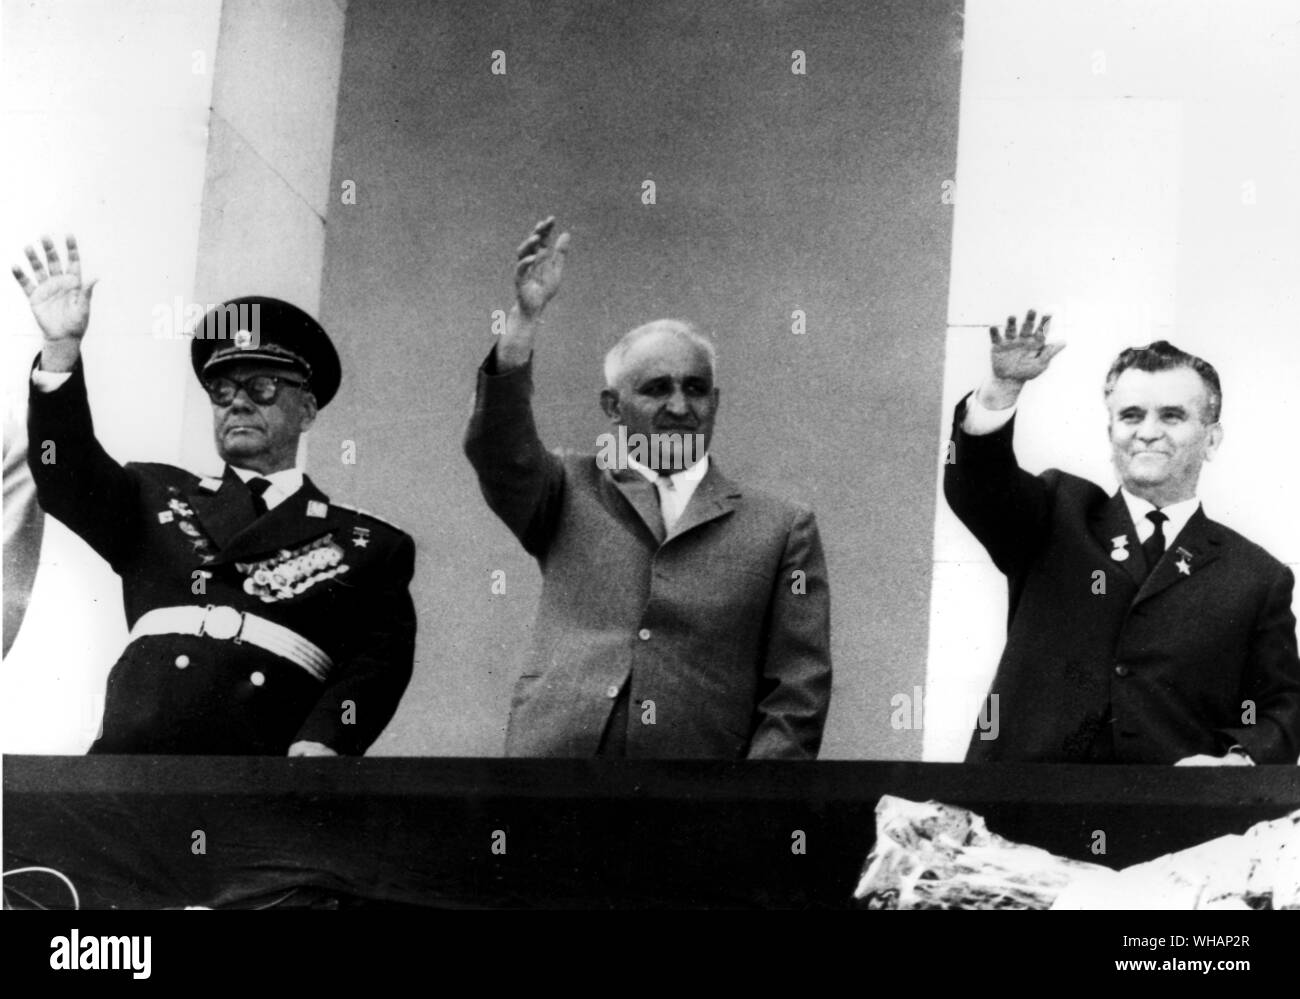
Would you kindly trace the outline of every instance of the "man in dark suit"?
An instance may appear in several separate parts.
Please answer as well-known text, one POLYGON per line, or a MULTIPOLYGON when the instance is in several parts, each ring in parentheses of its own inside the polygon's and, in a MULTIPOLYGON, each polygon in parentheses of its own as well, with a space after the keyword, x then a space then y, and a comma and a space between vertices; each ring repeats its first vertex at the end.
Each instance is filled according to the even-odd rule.
POLYGON ((1091 482, 1054 469, 1036 477, 1018 468, 1012 446, 1015 406, 1025 383, 1043 373, 1063 344, 1046 342, 1049 316, 1037 326, 1031 311, 1019 333, 1013 317, 1002 334, 992 327, 992 374, 958 405, 943 489, 952 508, 1008 578, 1010 596, 1007 644, 968 751, 967 761, 1104 762, 1228 765, 1295 762, 1300 752, 1300 668, 1292 610, 1293 572, 1264 550, 1205 515, 1195 494, 1202 465, 1213 457, 1221 441, 1221 388, 1215 368, 1163 341, 1121 352, 1104 383, 1113 461, 1122 488, 1111 497, 1091 482))
POLYGON ((508 755, 814 759, 819 749, 830 696, 829 599, 824 556, 812 510, 736 484, 722 475, 708 452, 718 400, 711 343, 687 324, 664 320, 629 332, 607 356, 602 406, 615 428, 595 455, 553 455, 540 442, 530 409, 532 348, 542 310, 558 289, 569 234, 549 245, 554 221, 548 219, 520 246, 516 274, 517 299, 498 342, 482 367, 465 447, 489 504, 541 565, 543 585, 531 651, 513 693, 506 745, 508 755))
POLYGON ((76 242, 69 236, 66 273, 52 241, 44 240, 45 259, 26 248, 34 279, 13 268, 45 339, 33 373, 29 404, 29 459, 42 507, 78 534, 120 574, 130 640, 109 676, 102 731, 91 752, 328 755, 363 753, 388 723, 411 676, 416 622, 408 587, 413 572, 414 544, 410 536, 375 517, 330 501, 295 465, 299 439, 335 393, 342 377, 338 357, 324 330, 302 310, 274 298, 241 298, 210 310, 193 334, 191 361, 212 402, 216 449, 226 465, 221 477, 205 477, 162 464, 117 464, 94 437, 79 345, 88 325, 92 285, 82 285, 76 242))

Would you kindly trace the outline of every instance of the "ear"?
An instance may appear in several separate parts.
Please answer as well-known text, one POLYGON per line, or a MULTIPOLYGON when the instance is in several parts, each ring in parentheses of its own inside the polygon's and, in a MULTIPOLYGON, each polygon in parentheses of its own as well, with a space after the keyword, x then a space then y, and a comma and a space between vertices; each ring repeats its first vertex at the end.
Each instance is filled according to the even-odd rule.
POLYGON ((307 391, 302 396, 301 408, 299 420, 299 433, 306 433, 313 424, 318 413, 318 409, 314 393, 307 391))
POLYGON ((1215 423, 1208 429, 1205 447, 1205 461, 1212 461, 1216 453, 1222 442, 1224 433, 1221 423, 1215 423))
POLYGON ((621 422, 621 414, 620 397, 618 391, 607 387, 600 392, 600 404, 603 411, 612 423, 617 423, 621 422))

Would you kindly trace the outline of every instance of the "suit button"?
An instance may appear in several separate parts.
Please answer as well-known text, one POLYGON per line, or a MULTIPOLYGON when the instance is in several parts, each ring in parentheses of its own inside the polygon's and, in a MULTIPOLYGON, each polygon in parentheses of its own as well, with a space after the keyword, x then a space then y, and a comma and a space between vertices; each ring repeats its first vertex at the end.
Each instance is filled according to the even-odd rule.
POLYGON ((1120 677, 1126 677, 1130 675, 1130 670, 1126 665, 1118 664, 1114 668, 1115 674, 1120 677))
POLYGON ((611 684, 607 687, 606 696, 611 699, 617 698, 620 689, 618 685, 611 684))
POLYGON ((185 669, 190 665, 191 659, 186 655, 183 654, 176 657, 175 662, 175 666, 180 669, 185 669))
POLYGON ((260 671, 254 671, 249 678, 250 682, 255 686, 260 687, 264 685, 266 681, 265 675, 260 671))
POLYGON ((639 638, 642 640, 649 640, 651 636, 651 631, 643 627, 638 633, 639 638))

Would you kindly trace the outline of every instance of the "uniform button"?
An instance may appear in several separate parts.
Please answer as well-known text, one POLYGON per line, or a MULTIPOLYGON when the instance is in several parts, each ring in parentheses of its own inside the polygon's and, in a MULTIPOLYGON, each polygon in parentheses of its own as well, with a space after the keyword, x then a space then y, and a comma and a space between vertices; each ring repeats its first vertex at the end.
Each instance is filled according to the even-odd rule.
POLYGON ((639 631, 638 635, 641 640, 649 640, 651 636, 651 632, 649 629, 643 628, 639 631))
POLYGON ((1118 664, 1114 668, 1115 674, 1120 677, 1126 677, 1130 675, 1130 670, 1126 665, 1118 664))
POLYGON ((611 684, 607 687, 606 694, 607 698, 613 699, 617 697, 620 689, 618 685, 611 684))
POLYGON ((266 681, 265 675, 260 671, 254 671, 249 678, 250 682, 255 686, 260 687, 264 685, 266 681))
POLYGON ((175 662, 175 666, 180 669, 186 669, 190 664, 190 658, 186 655, 183 654, 176 657, 175 662))

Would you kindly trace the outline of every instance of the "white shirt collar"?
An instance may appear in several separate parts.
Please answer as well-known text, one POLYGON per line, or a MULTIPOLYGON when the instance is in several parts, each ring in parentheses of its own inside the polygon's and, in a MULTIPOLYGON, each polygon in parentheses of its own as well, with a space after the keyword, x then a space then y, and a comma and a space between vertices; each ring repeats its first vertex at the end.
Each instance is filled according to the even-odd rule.
MULTIPOLYGON (((672 483, 674 489, 688 489, 692 492, 707 473, 709 466, 709 456, 707 452, 698 462, 684 470, 672 474, 668 476, 672 483)), ((660 473, 655 471, 636 460, 629 455, 627 459, 628 466, 636 471, 652 483, 656 483, 660 478, 660 473)))
MULTIPOLYGON (((1166 549, 1171 545, 1201 504, 1199 498, 1193 497, 1158 509, 1168 517, 1163 530, 1166 540, 1166 549)), ((1144 541, 1154 533, 1154 525, 1146 516, 1149 511, 1157 509, 1151 502, 1133 495, 1127 490, 1121 487, 1121 493, 1138 534, 1140 542, 1144 541)))
POLYGON ((301 469, 294 467, 267 474, 248 469, 241 468, 231 465, 232 470, 246 484, 250 479, 258 477, 267 479, 272 484, 263 495, 263 499, 270 510, 298 491, 303 486, 304 474, 301 469))

